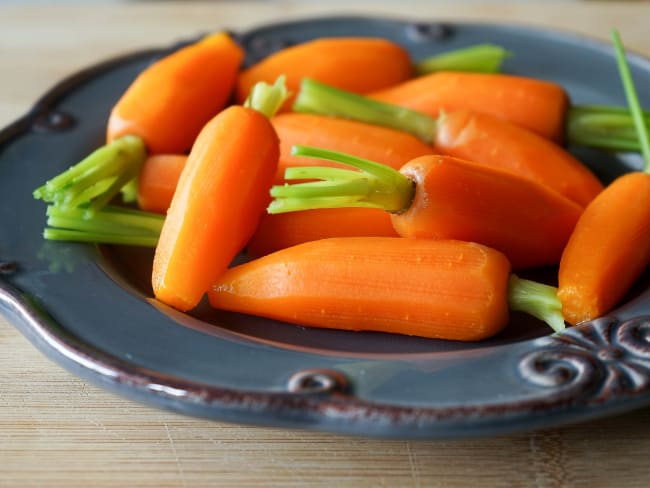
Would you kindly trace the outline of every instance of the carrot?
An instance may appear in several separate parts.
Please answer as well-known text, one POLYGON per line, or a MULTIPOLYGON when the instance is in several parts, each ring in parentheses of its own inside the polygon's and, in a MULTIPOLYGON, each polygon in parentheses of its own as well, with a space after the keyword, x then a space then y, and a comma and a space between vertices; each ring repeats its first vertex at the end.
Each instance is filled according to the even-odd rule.
POLYGON ((243 71, 238 80, 238 100, 243 100, 253 84, 259 81, 269 82, 281 74, 286 76, 290 90, 297 91, 301 79, 306 76, 360 93, 364 93, 390 86, 407 79, 416 74, 422 74, 442 70, 455 70, 481 72, 495 72, 499 70, 504 59, 510 55, 509 51, 500 46, 492 44, 478 44, 433 55, 412 64, 407 51, 398 44, 386 39, 367 37, 342 37, 338 38, 319 38, 282 49, 257 62, 243 71))
POLYGON ((184 167, 162 229, 153 261, 152 282, 155 298, 184 312, 196 306, 209 287, 227 267, 251 236, 267 201, 266 193, 275 175, 279 153, 279 140, 268 118, 285 99, 276 92, 281 92, 282 85, 277 83, 264 98, 276 98, 270 107, 256 98, 254 90, 251 97, 253 107, 234 105, 217 114, 201 131, 194 144, 184 167))
POLYGON ((237 102, 243 101, 254 84, 260 81, 271 82, 281 75, 285 75, 288 89, 293 93, 297 92, 302 78, 306 76, 321 80, 335 86, 360 93, 366 93, 386 87, 410 78, 413 74, 413 69, 408 52, 396 43, 380 38, 356 37, 340 37, 336 38, 320 38, 286 48, 243 70, 238 77, 236 91, 237 102))
POLYGON ((182 154, 159 154, 150 156, 146 159, 140 171, 138 178, 137 203, 140 208, 146 211, 165 214, 170 204, 183 168, 187 160, 187 156, 182 154))
POLYGON ((563 249, 582 211, 581 206, 543 185, 499 169, 447 156, 435 155, 422 156, 409 161, 398 171, 387 166, 342 153, 309 147, 295 147, 296 154, 348 164, 360 170, 341 170, 331 178, 324 167, 289 168, 285 178, 290 179, 297 175, 301 178, 309 177, 323 180, 291 185, 274 186, 270 191, 274 199, 268 209, 271 214, 317 208, 360 207, 381 208, 391 213, 393 226, 400 236, 413 238, 455 239, 477 242, 494 248, 507 255, 515 269, 557 264, 563 249), (347 171, 348 179, 343 179, 341 175, 347 171))
POLYGON ((266 214, 262 216, 257 228, 246 247, 247 255, 257 257, 305 242, 332 237, 397 237, 389 214, 381 209, 363 208, 326 208, 279 214, 266 214))
POLYGON ((622 80, 635 122, 642 151, 646 164, 643 172, 635 172, 623 175, 612 182, 586 209, 578 222, 562 256, 558 276, 559 289, 558 293, 566 320, 572 324, 594 319, 607 313, 622 299, 650 261, 650 139, 618 33, 613 31, 613 38, 622 80))
POLYGON ((476 73, 453 71, 435 73, 418 77, 370 94, 373 99, 411 109, 437 117, 443 112, 463 110, 490 114, 526 128, 560 144, 564 138, 564 123, 569 104, 569 98, 561 85, 549 81, 513 75, 476 73))
MULTIPOLYGON (((418 156, 433 153, 432 147, 411 134, 398 130, 351 120, 341 119, 314 114, 289 112, 278 114, 272 118, 273 125, 280 139, 281 149, 277 180, 282 182, 285 168, 318 164, 311 158, 298 157, 292 153, 292 147, 296 145, 314 146, 349 153, 393 167, 398 168, 406 161, 418 156)), ((328 163, 334 167, 341 166, 334 163, 328 163)))
MULTIPOLYGON (((324 239, 300 244, 231 268, 221 275, 208 292, 209 303, 216 308, 256 315, 301 325, 357 331, 377 331, 449 340, 476 341, 490 337, 501 331, 508 323, 511 298, 517 295, 522 283, 511 278, 509 261, 501 252, 474 243, 446 240, 407 239, 391 237, 349 237, 324 239)), ((556 310, 546 314, 555 316, 556 323, 563 324, 556 310)), ((555 302, 553 287, 545 292, 555 302)))
POLYGON ((210 35, 159 60, 143 71, 132 83, 113 108, 108 121, 107 138, 108 143, 125 134, 138 135, 143 139, 149 153, 182 153, 189 149, 201 129, 228 101, 234 88, 236 77, 244 55, 243 51, 227 33, 222 32, 210 35))
MULTIPOLYGON (((419 155, 432 153, 431 147, 407 133, 359 122, 308 114, 284 113, 271 118, 273 126, 280 139, 280 156, 275 183, 282 183, 285 168, 293 166, 315 164, 315 159, 291 155, 291 147, 296 144, 317 144, 322 147, 349 152, 398 168, 405 162, 419 155)), ((309 240, 341 236, 396 236, 389 215, 378 209, 320 209, 304 214, 264 215, 247 247, 248 254, 257 256, 309 240)), ((187 158, 182 155, 154 155, 146 159, 139 176, 138 200, 141 209, 164 214, 168 208, 182 168, 187 158)))
POLYGON ((136 178, 147 156, 156 153, 181 153, 189 149, 202 126, 226 104, 233 88, 236 74, 243 57, 243 52, 226 33, 210 35, 155 62, 140 74, 114 106, 109 118, 107 130, 107 144, 97 149, 81 161, 35 190, 34 197, 61 208, 85 208, 89 216, 97 213, 121 191, 124 202, 135 202, 137 194, 136 178))
POLYGON ((456 111, 446 115, 440 120, 434 144, 436 150, 443 154, 493 165, 545 185, 583 206, 587 205, 603 188, 602 183, 588 168, 567 151, 532 132, 489 115, 464 111, 456 111))
POLYGON ((341 90, 310 80, 304 80, 299 95, 294 104, 294 110, 350 118, 410 132, 424 141, 433 144, 436 152, 501 168, 547 186, 583 206, 593 199, 602 190, 603 185, 587 167, 559 146, 530 131, 490 115, 464 111, 452 112, 437 118, 341 90))

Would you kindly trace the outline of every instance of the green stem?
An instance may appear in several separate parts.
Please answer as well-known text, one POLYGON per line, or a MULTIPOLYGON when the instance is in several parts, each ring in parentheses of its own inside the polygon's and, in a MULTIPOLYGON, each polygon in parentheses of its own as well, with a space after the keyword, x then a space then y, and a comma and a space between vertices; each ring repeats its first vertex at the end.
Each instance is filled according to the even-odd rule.
POLYGON ((361 207, 380 208, 389 212, 398 213, 408 209, 412 201, 414 193, 414 183, 408 178, 392 168, 378 163, 340 152, 305 146, 294 146, 292 153, 296 155, 316 158, 351 166, 357 170, 315 166, 295 168, 285 174, 285 179, 294 179, 297 174, 300 180, 307 174, 309 178, 321 180, 294 184, 277 185, 271 188, 271 194, 274 198, 268 208, 268 213, 279 213, 319 208, 361 207))
POLYGON ((254 85, 244 103, 244 106, 255 110, 270 118, 279 110, 290 95, 285 82, 285 76, 281 75, 276 80, 273 85, 263 82, 259 82, 254 85))
POLYGON ((565 325, 560 301, 557 295, 557 288, 536 282, 520 278, 513 274, 510 278, 508 289, 508 300, 510 309, 514 311, 521 311, 531 315, 541 320, 550 326, 555 332, 559 332, 565 329, 565 325))
POLYGON ((646 121, 638 97, 629 66, 627 62, 623 44, 617 31, 613 30, 611 34, 616 54, 617 63, 620 76, 636 131, 641 151, 645 164, 645 171, 650 173, 650 138, 646 121))
POLYGON ((485 43, 458 49, 429 57, 414 64, 414 69, 418 75, 426 74, 438 71, 462 71, 471 72, 494 73, 499 72, 503 61, 513 53, 500 46, 493 44, 485 43))
POLYGON ((341 117, 391 128, 411 133, 425 142, 432 143, 437 129, 437 120, 425 114, 395 105, 384 103, 350 92, 329 86, 311 79, 303 79, 300 90, 294 102, 293 111, 341 117))
MULTIPOLYGON (((629 151, 636 152, 640 150, 640 145, 633 116, 628 108, 624 107, 600 106, 574 106, 569 108, 566 118, 566 139, 568 144, 580 145, 615 151, 629 151)), ((641 114, 646 124, 650 124, 650 113, 646 111, 641 114)))
POLYGON ((90 214, 99 211, 104 206, 129 183, 136 178, 146 156, 145 146, 141 138, 134 136, 124 136, 96 150, 80 162, 48 181, 33 192, 34 198, 65 208, 85 206, 90 214))
POLYGON ((114 244, 135 245, 151 247, 155 246, 161 231, 164 220, 164 216, 158 214, 108 205, 89 216, 85 208, 63 208, 50 205, 47 210, 47 227, 44 231, 44 239, 114 244))

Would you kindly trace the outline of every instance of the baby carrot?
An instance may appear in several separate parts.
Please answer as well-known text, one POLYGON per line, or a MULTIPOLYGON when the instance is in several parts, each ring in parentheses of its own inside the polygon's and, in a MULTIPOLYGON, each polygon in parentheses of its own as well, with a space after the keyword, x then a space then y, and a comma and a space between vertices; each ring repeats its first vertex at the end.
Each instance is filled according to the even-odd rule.
MULTIPOLYGON (((384 164, 397 169, 405 162, 418 156, 433 153, 433 148, 413 135, 399 130, 346 119, 336 118, 314 114, 289 112, 276 115, 271 120, 280 140, 280 161, 278 167, 278 182, 282 182, 285 169, 289 167, 323 164, 311 158, 304 158, 292 154, 292 147, 296 145, 313 146, 352 154, 384 164)), ((341 165, 329 162, 334 167, 341 165)))
POLYGON ((603 184, 588 168, 563 148, 529 131, 518 126, 486 114, 463 111, 456 111, 445 115, 439 119, 434 146, 440 153, 460 158, 493 165, 545 185, 583 206, 587 205, 603 188, 603 184))
POLYGON ((107 134, 108 143, 125 134, 137 135, 143 139, 149 153, 182 153, 189 149, 204 124, 226 105, 232 93, 238 71, 244 55, 243 51, 228 34, 223 32, 210 35, 159 60, 143 71, 132 83, 113 108, 108 121, 107 134))
MULTIPOLYGON (((209 303, 216 308, 256 315, 301 325, 359 331, 377 331, 449 340, 474 341, 485 339, 499 333, 509 322, 509 303, 514 303, 518 309, 529 309, 539 317, 546 316, 555 326, 562 327, 563 323, 557 307, 543 307, 545 312, 535 311, 535 306, 524 306, 517 298, 524 280, 511 279, 509 262, 502 253, 475 243, 447 240, 412 239, 384 237, 349 237, 325 239, 304 243, 231 268, 220 276, 208 292, 209 303)), ((557 302, 553 288, 545 287, 551 303, 557 302)))
POLYGON ((243 52, 226 33, 210 35, 155 62, 140 74, 116 104, 110 114, 107 130, 107 144, 97 149, 81 161, 35 190, 34 197, 61 208, 85 208, 89 216, 96 213, 121 191, 124 202, 136 200, 136 178, 147 156, 156 153, 181 153, 187 150, 203 125, 225 105, 233 88, 236 74, 243 57, 243 52))
POLYGON ((282 249, 305 242, 332 237, 397 237, 398 235, 392 224, 390 214, 380 209, 366 208, 323 208, 317 209, 277 214, 266 214, 262 216, 255 232, 246 247, 246 251, 249 256, 258 257, 282 249))
POLYGON ((558 278, 559 288, 558 294, 566 320, 572 324, 594 319, 610 311, 622 298, 650 262, 650 138, 618 33, 613 31, 613 38, 621 76, 632 114, 635 120, 641 147, 646 164, 643 172, 628 173, 616 179, 597 197, 586 208, 569 240, 561 259, 558 278))
POLYGON ((286 179, 309 177, 322 180, 291 185, 275 186, 270 190, 274 199, 268 209, 271 214, 317 208, 360 207, 381 208, 391 213, 393 225, 399 236, 414 238, 455 239, 477 242, 494 248, 507 255, 515 269, 557 264, 563 249, 582 211, 582 207, 545 186, 496 168, 442 155, 425 155, 407 162, 399 171, 358 157, 316 148, 295 147, 296 154, 348 164, 360 170, 340 170, 330 177, 326 167, 288 168, 286 179), (347 171, 347 180, 341 176, 347 171))
MULTIPOLYGON (((586 105, 571 105, 568 95, 562 86, 553 82, 534 78, 497 73, 477 73, 454 70, 434 73, 408 80, 391 87, 368 94, 372 99, 400 106, 436 117, 445 112, 464 110, 489 114, 521 126, 557 143, 589 146, 612 150, 639 150, 638 142, 635 138, 634 125, 625 107, 586 105)), ((645 112, 644 117, 650 121, 650 114, 645 112)))
POLYGON ((158 154, 147 157, 139 173, 138 178, 137 201, 139 208, 146 211, 165 214, 170 204, 179 179, 187 160, 187 156, 182 154, 158 154))
MULTIPOLYGON (((280 139, 280 156, 276 178, 276 183, 284 182, 284 169, 292 166, 316 164, 327 164, 327 162, 292 155, 291 146, 298 144, 314 144, 330 149, 348 152, 398 168, 405 162, 420 155, 432 153, 432 148, 410 134, 396 130, 353 121, 309 114, 283 113, 270 118, 273 126, 280 139)), ((320 209, 309 212, 278 215, 264 215, 246 250, 253 255, 260 255, 308 240, 339 236, 396 236, 389 215, 380 210, 340 208, 336 209, 320 209)), ((140 208, 151 212, 166 213, 186 158, 182 155, 155 155, 147 158, 140 173, 138 181, 138 201, 140 208)))
POLYGON ((504 59, 510 55, 509 51, 500 46, 492 44, 483 44, 473 45, 437 54, 418 61, 412 65, 406 50, 398 44, 385 39, 369 37, 335 37, 333 38, 319 38, 282 49, 261 60, 244 70, 240 75, 237 89, 239 100, 243 99, 251 86, 258 81, 271 81, 281 74, 286 75, 289 88, 295 93, 302 77, 309 77, 360 93, 381 89, 410 78, 414 73, 421 74, 442 70, 485 72, 495 72, 499 70, 504 59))
POLYGON ((383 88, 410 78, 413 74, 413 69, 408 52, 398 44, 382 38, 360 37, 336 37, 334 38, 320 38, 283 49, 269 56, 257 63, 243 70, 238 77, 236 92, 237 101, 243 101, 253 85, 259 81, 271 82, 281 75, 286 76, 286 81, 289 91, 295 94, 303 77, 311 77, 344 89, 360 93, 365 93, 383 88))
POLYGON ((281 84, 277 83, 266 95, 273 102, 267 107, 265 97, 258 99, 255 90, 251 93, 252 107, 234 105, 220 112, 202 129, 193 146, 183 170, 163 226, 153 261, 152 282, 155 298, 184 312, 196 306, 209 287, 227 267, 251 236, 268 199, 266 194, 275 175, 279 153, 279 140, 268 118, 284 101, 281 84))
POLYGON ((417 77, 379 91, 370 93, 369 98, 404 107, 437 117, 443 112, 463 110, 490 114, 526 128, 558 143, 563 142, 565 117, 569 104, 569 99, 563 87, 553 82, 515 75, 474 73, 455 71, 445 71, 417 77))
POLYGON ((437 118, 401 107, 381 102, 335 88, 310 80, 304 80, 299 94, 294 104, 294 111, 316 113, 353 119, 406 131, 433 145, 437 152, 483 164, 495 166, 545 185, 584 206, 602 190, 603 185, 589 169, 561 147, 530 131, 490 115, 464 111, 446 113, 437 118))

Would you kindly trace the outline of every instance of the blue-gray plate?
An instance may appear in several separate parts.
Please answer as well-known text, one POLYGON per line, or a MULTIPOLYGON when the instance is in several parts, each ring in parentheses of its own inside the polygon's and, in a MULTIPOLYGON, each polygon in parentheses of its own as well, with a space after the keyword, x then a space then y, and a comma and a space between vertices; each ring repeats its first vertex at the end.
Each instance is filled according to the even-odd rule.
MULTIPOLYGON (((149 279, 152 252, 145 249, 43 241, 45 206, 32 198, 32 190, 102 144, 108 111, 138 72, 170 48, 135 53, 93 66, 61 82, 36 103, 30 112, 0 133, 0 310, 40 351, 76 375, 136 401, 190 415, 233 422, 312 429, 369 436, 427 438, 489 435, 558 425, 650 405, 650 297, 645 276, 611 315, 551 336, 546 325, 515 313, 505 331, 489 341, 473 344, 429 340, 378 333, 360 333, 306 328, 253 317, 201 308, 193 314, 178 313, 152 300, 149 279)), ((391 19, 347 17, 314 19, 271 25, 235 35, 248 51, 249 63, 279 48, 315 37, 350 35, 383 36, 407 46, 414 59, 475 43, 490 42, 505 46, 514 53, 503 65, 506 72, 554 80, 566 87, 574 103, 625 104, 612 51, 608 45, 562 33, 510 25, 416 23, 391 19)), ((571 148, 605 181, 637 167, 638 157, 571 148)), ((630 62, 643 105, 650 106, 650 62, 630 54, 630 62)), ((541 270, 548 278, 555 270, 541 270)))

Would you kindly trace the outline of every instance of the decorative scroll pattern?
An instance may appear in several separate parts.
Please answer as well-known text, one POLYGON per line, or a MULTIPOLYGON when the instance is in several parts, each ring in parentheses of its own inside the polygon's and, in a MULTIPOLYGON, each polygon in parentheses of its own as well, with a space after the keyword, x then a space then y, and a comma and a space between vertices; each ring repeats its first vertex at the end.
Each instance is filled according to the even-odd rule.
POLYGON ((527 382, 541 388, 550 388, 556 390, 558 394, 571 394, 597 402, 605 401, 612 396, 636 394, 650 389, 650 316, 642 316, 626 321, 601 319, 579 326, 571 328, 564 332, 545 339, 542 345, 524 356, 519 365, 519 372, 527 382))

